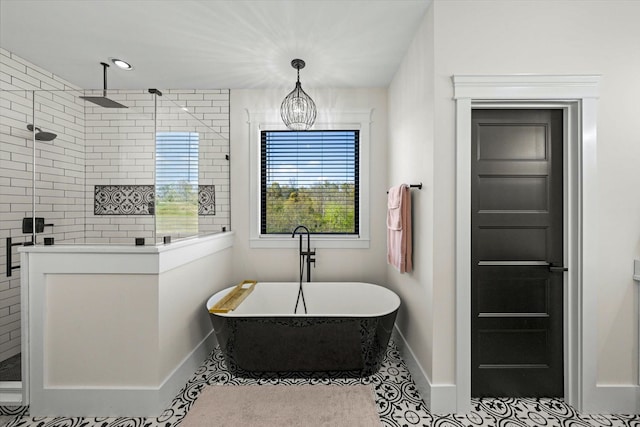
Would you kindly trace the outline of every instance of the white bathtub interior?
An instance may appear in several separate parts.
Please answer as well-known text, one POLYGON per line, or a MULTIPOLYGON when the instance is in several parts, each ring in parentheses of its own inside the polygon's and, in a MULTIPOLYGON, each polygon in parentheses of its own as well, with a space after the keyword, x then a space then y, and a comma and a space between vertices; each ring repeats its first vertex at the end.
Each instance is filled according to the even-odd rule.
MULTIPOLYGON (((391 290, 379 285, 357 282, 311 282, 302 284, 307 308, 307 314, 298 307, 298 313, 294 313, 299 284, 295 282, 258 282, 254 289, 235 310, 219 315, 240 317, 245 316, 320 316, 349 317, 376 317, 391 313, 400 306, 400 298, 391 290)), ((232 290, 233 286, 218 292, 207 301, 207 310, 232 290)))

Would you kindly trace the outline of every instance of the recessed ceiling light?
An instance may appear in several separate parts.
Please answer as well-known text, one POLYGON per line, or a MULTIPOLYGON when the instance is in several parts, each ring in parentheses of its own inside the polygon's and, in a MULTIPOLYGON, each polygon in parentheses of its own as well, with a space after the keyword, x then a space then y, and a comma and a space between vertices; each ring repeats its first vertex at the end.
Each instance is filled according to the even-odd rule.
POLYGON ((124 70, 132 70, 133 68, 130 64, 123 60, 116 58, 111 58, 111 62, 118 67, 124 70))

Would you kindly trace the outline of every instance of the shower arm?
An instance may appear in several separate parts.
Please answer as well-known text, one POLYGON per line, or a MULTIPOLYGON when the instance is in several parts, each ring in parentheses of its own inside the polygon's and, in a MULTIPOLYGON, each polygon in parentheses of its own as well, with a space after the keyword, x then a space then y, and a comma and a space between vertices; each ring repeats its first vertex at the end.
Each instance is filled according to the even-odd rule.
POLYGON ((109 66, 107 63, 103 62, 99 63, 103 66, 103 97, 107 98, 107 69, 109 66))

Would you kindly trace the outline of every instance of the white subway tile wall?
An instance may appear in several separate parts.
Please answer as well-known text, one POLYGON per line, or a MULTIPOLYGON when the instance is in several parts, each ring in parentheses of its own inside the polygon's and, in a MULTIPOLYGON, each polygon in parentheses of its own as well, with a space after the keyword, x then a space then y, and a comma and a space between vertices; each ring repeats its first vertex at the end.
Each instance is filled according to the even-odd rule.
MULTIPOLYGON (((199 215, 199 232, 209 233, 230 229, 229 162, 229 90, 162 90, 163 96, 158 98, 158 121, 154 122, 154 96, 145 89, 134 91, 109 90, 108 97, 129 107, 125 109, 108 109, 94 105, 79 98, 84 93, 77 87, 0 47, 0 338, 0 362, 20 352, 20 269, 13 270, 11 278, 5 275, 7 249, 12 251, 13 265, 20 265, 17 249, 6 248, 6 238, 11 237, 16 242, 25 242, 31 237, 22 233, 22 218, 32 216, 32 133, 26 129, 31 122, 44 131, 58 134, 52 142, 36 141, 36 213, 50 225, 37 238, 54 237, 56 243, 134 244, 134 237, 145 237, 148 243, 154 242, 154 216, 94 215, 94 185, 153 185, 155 172, 155 144, 154 131, 198 131, 200 135, 199 164, 199 185, 215 185, 215 215, 199 215), (33 90, 37 90, 35 97, 35 120, 32 116, 33 90)), ((86 95, 102 96, 101 90, 86 95)), ((156 236, 156 241, 162 241, 162 236, 156 236)))
POLYGON ((84 224, 84 116, 83 105, 76 98, 76 93, 67 92, 78 88, 54 75, 0 48, 0 148, 0 272, 0 362, 20 352, 21 339, 20 318, 20 269, 13 270, 10 278, 6 276, 6 250, 12 250, 12 265, 19 265, 19 256, 16 248, 6 248, 6 238, 11 237, 14 242, 24 242, 31 237, 22 233, 22 218, 32 216, 33 148, 31 131, 27 130, 27 125, 33 123, 44 131, 56 133, 58 137, 52 141, 36 141, 36 205, 38 216, 44 217, 46 224, 56 224, 53 228, 47 226, 41 235, 71 242, 82 241, 84 224), (35 119, 33 115, 33 90, 40 90, 35 101, 35 119))

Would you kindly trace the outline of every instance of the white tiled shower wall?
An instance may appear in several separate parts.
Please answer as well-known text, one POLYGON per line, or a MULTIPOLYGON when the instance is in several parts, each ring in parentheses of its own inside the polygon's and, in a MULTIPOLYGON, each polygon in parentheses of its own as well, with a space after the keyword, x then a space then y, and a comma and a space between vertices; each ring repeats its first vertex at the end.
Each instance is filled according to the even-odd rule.
MULTIPOLYGON (((0 335, 0 361, 20 352, 21 335, 20 330, 20 269, 13 270, 11 278, 6 276, 6 238, 10 237, 16 242, 23 242, 30 237, 21 231, 22 218, 32 216, 32 133, 25 127, 34 121, 32 114, 32 89, 43 90, 36 97, 36 126, 59 135, 55 140, 48 142, 37 141, 36 195, 37 215, 45 217, 45 223, 55 223, 53 228, 47 227, 41 236, 52 236, 59 240, 75 241, 82 236, 84 216, 82 207, 84 195, 84 114, 83 107, 72 94, 62 91, 77 89, 73 85, 34 65, 0 48, 0 87, 3 91, 0 100, 0 335)), ((19 257, 15 247, 12 251, 12 265, 19 265, 19 257)))
MULTIPOLYGON (((48 142, 36 141, 36 212, 54 225, 38 236, 39 243, 43 237, 54 237, 57 243, 133 243, 133 237, 152 237, 154 220, 152 216, 94 216, 94 185, 152 185, 154 181, 153 96, 145 91, 109 91, 109 96, 131 107, 126 110, 109 110, 86 103, 78 98, 79 88, 0 47, 0 177, 0 361, 20 352, 20 269, 13 270, 11 278, 6 276, 6 238, 11 237, 16 242, 23 242, 31 237, 21 232, 22 217, 32 217, 32 133, 25 128, 32 121, 32 90, 36 90, 36 126, 58 135, 55 140, 48 142)), ((230 230, 229 162, 225 157, 229 152, 229 90, 162 90, 163 94, 159 99, 158 131, 198 130, 201 134, 200 144, 199 179, 201 185, 215 185, 216 216, 199 216, 199 228, 201 233, 218 232, 224 227, 230 230), (180 106, 187 107, 191 115, 181 110, 180 106), (168 103, 173 99, 178 106, 168 103)), ((13 265, 19 265, 19 256, 15 247, 12 251, 13 265)))

